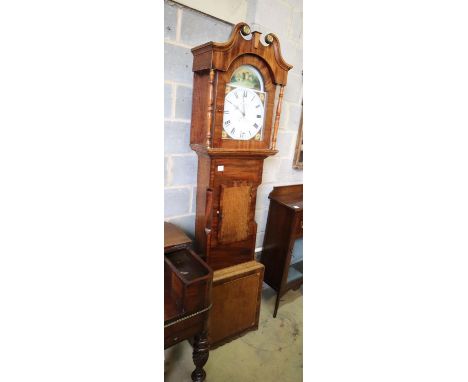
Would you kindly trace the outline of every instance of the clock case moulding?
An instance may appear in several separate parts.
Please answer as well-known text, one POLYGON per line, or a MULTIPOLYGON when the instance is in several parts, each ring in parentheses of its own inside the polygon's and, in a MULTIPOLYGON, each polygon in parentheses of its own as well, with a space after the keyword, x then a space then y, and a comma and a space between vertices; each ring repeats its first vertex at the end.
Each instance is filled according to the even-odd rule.
POLYGON ((239 23, 234 28, 228 41, 224 43, 209 42, 192 49, 194 77, 190 142, 191 148, 198 154, 198 175, 196 203, 195 248, 214 270, 253 260, 257 226, 254 218, 257 187, 261 184, 264 159, 277 153, 276 145, 284 88, 287 82, 287 75, 292 66, 286 63, 282 57, 278 38, 272 33, 265 36, 265 42, 261 42, 261 33, 257 31, 250 33, 250 27, 245 23, 239 23), (234 71, 242 65, 252 65, 262 74, 266 96, 263 132, 261 140, 246 140, 222 139, 225 89, 234 71))

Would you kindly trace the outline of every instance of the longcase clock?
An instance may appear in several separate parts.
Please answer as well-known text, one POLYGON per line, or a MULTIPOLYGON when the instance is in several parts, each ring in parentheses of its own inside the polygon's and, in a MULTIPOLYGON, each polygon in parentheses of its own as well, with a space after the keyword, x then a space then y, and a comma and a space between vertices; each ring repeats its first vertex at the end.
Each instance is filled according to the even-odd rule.
POLYGON ((278 38, 273 34, 267 34, 263 40, 259 31, 251 32, 247 23, 239 23, 234 28, 229 40, 224 43, 209 42, 192 49, 194 78, 193 87, 192 122, 190 139, 191 147, 198 155, 198 174, 196 204, 195 242, 197 250, 214 270, 254 260, 257 225, 254 219, 257 189, 262 180, 263 162, 266 157, 276 154, 276 143, 283 96, 288 72, 292 67, 282 59, 278 38))

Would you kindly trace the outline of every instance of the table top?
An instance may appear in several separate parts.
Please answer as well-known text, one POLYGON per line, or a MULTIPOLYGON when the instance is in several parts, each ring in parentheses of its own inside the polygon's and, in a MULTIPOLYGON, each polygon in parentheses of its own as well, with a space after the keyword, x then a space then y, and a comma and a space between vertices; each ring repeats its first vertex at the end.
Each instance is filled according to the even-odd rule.
POLYGON ((287 207, 296 211, 303 211, 303 188, 302 183, 298 185, 282 186, 274 187, 273 191, 270 193, 269 198, 287 207))
POLYGON ((189 245, 191 243, 191 239, 178 227, 171 223, 165 222, 164 225, 164 250, 171 248, 175 246, 185 245, 189 245))

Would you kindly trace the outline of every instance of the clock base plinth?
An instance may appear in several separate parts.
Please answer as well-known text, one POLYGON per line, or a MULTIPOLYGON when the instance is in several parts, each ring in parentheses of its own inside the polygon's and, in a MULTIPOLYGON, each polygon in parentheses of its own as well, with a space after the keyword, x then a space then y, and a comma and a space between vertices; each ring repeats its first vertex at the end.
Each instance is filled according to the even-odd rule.
POLYGON ((215 271, 213 275, 212 304, 209 323, 208 336, 211 350, 233 340, 252 330, 258 330, 264 267, 261 263, 254 261, 245 263, 221 270, 215 271))

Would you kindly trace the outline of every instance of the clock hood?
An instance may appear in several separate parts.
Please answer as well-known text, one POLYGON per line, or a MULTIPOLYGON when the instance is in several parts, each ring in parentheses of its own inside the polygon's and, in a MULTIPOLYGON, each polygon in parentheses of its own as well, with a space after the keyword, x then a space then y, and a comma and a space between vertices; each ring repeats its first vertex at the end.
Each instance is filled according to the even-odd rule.
POLYGON ((273 82, 278 85, 286 85, 287 81, 287 73, 293 67, 283 59, 279 41, 276 35, 272 33, 267 34, 264 39, 265 44, 260 41, 261 33, 257 31, 251 32, 249 27, 246 23, 242 22, 235 26, 228 41, 224 43, 210 42, 203 44, 192 49, 192 54, 194 55, 193 68, 194 72, 203 70, 212 69, 222 71, 227 71, 233 62, 242 55, 249 54, 260 57, 269 67, 273 82), (250 39, 245 38, 250 35, 250 39))

